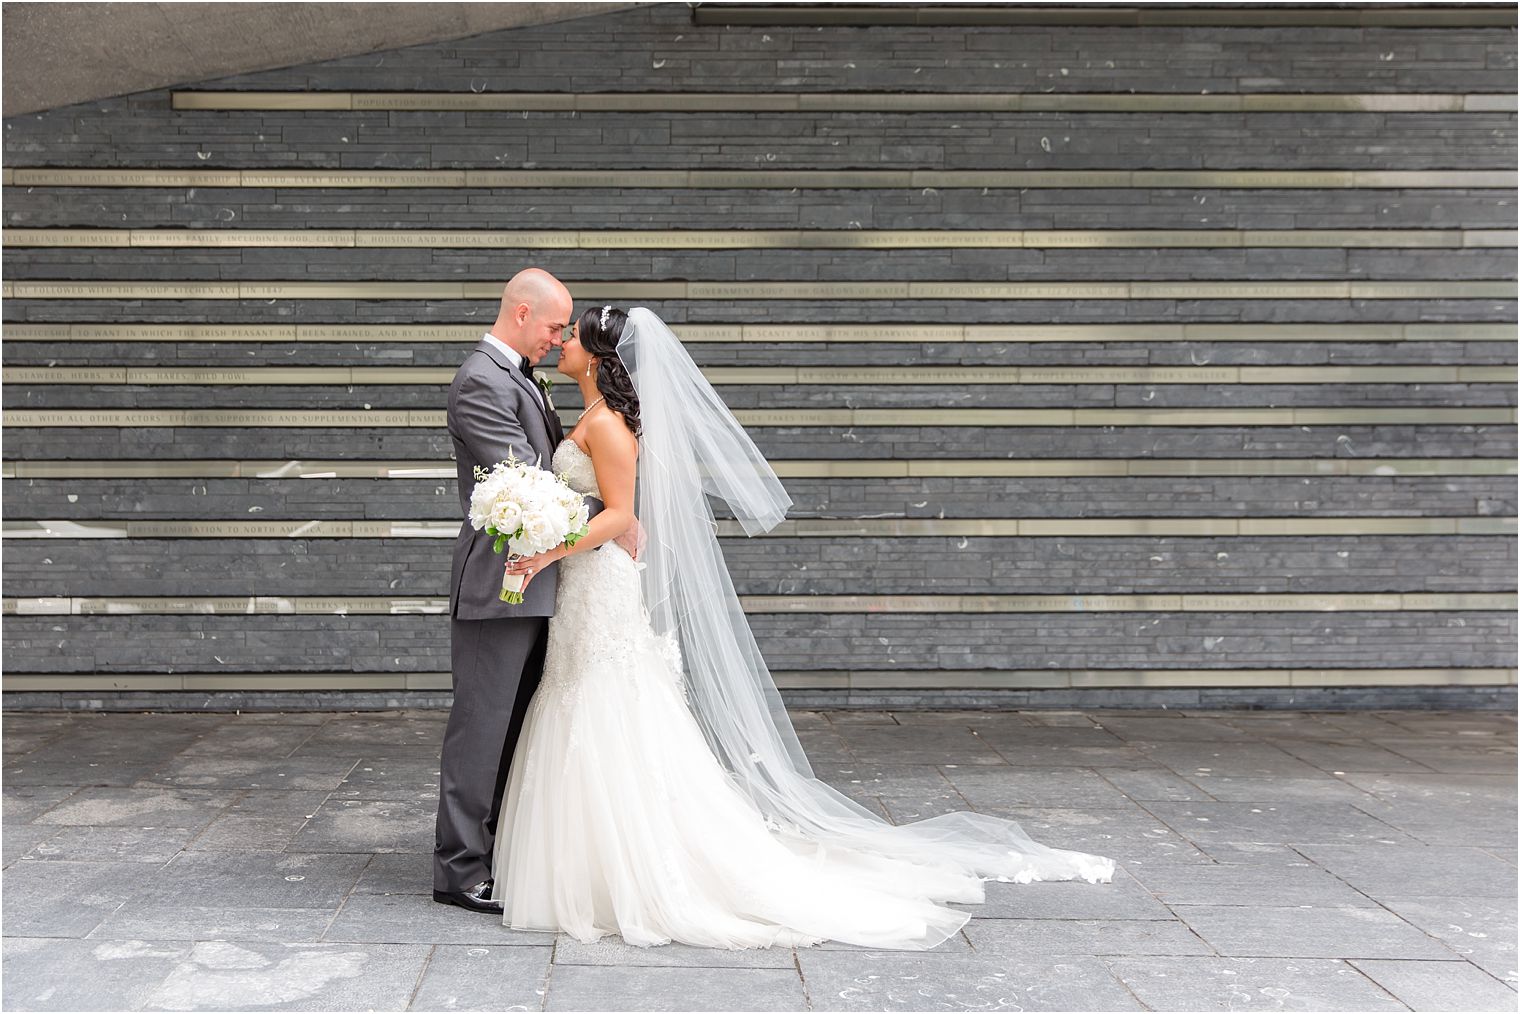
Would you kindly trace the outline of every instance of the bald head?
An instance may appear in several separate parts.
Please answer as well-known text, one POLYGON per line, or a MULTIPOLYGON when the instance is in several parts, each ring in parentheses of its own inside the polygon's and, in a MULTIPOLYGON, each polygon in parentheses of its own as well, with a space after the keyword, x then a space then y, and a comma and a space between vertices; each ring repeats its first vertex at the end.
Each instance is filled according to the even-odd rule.
POLYGON ((515 274, 505 285, 497 319, 490 332, 536 364, 561 340, 561 330, 571 322, 572 298, 566 286, 548 272, 538 268, 529 268, 515 274))

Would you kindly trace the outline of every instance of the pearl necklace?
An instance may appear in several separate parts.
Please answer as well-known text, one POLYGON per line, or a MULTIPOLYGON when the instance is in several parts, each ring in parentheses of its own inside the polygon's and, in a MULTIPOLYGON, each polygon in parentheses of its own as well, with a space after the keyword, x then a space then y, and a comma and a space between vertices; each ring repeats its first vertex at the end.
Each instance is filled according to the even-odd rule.
POLYGON ((584 418, 586 414, 588 414, 592 408, 604 401, 604 397, 600 397, 586 407, 578 418, 578 420, 584 418))

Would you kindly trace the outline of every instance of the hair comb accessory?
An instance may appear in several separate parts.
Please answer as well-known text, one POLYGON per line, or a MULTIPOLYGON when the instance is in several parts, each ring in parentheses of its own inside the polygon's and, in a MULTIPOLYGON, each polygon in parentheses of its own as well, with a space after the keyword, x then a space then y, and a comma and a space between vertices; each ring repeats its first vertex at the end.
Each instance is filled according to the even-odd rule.
POLYGON ((605 330, 608 325, 608 321, 610 310, 612 309, 611 305, 605 305, 601 311, 599 320, 600 328, 605 330))

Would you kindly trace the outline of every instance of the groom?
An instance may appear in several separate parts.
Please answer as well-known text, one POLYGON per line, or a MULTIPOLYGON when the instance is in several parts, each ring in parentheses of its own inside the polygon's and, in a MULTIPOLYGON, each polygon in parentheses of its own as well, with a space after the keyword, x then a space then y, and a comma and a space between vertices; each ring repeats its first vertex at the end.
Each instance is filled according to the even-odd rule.
MULTIPOLYGON (((554 610, 557 574, 552 565, 528 583, 522 604, 508 605, 498 599, 507 558, 493 551, 493 537, 464 523, 454 547, 450 589, 453 701, 442 747, 434 861, 434 901, 500 915, 503 903, 490 900, 492 855, 500 801, 527 704, 540 681, 547 642, 548 618, 554 610)), ((497 320, 458 369, 447 395, 447 423, 457 464, 459 498, 467 519, 475 465, 487 469, 510 455, 551 470, 553 452, 564 436, 560 421, 533 378, 534 366, 571 334, 572 296, 566 287, 546 271, 532 267, 515 275, 505 286, 497 320)), ((603 507, 600 501, 586 497, 592 517, 603 507)))

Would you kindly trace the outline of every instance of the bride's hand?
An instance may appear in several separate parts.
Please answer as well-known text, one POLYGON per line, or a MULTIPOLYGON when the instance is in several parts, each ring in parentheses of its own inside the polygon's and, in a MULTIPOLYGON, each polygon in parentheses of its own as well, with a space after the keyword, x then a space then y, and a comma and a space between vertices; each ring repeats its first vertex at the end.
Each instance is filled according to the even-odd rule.
POLYGON ((522 590, 525 591, 535 576, 548 566, 556 562, 564 556, 564 545, 545 552, 513 561, 509 559, 505 566, 506 573, 524 576, 522 590))

